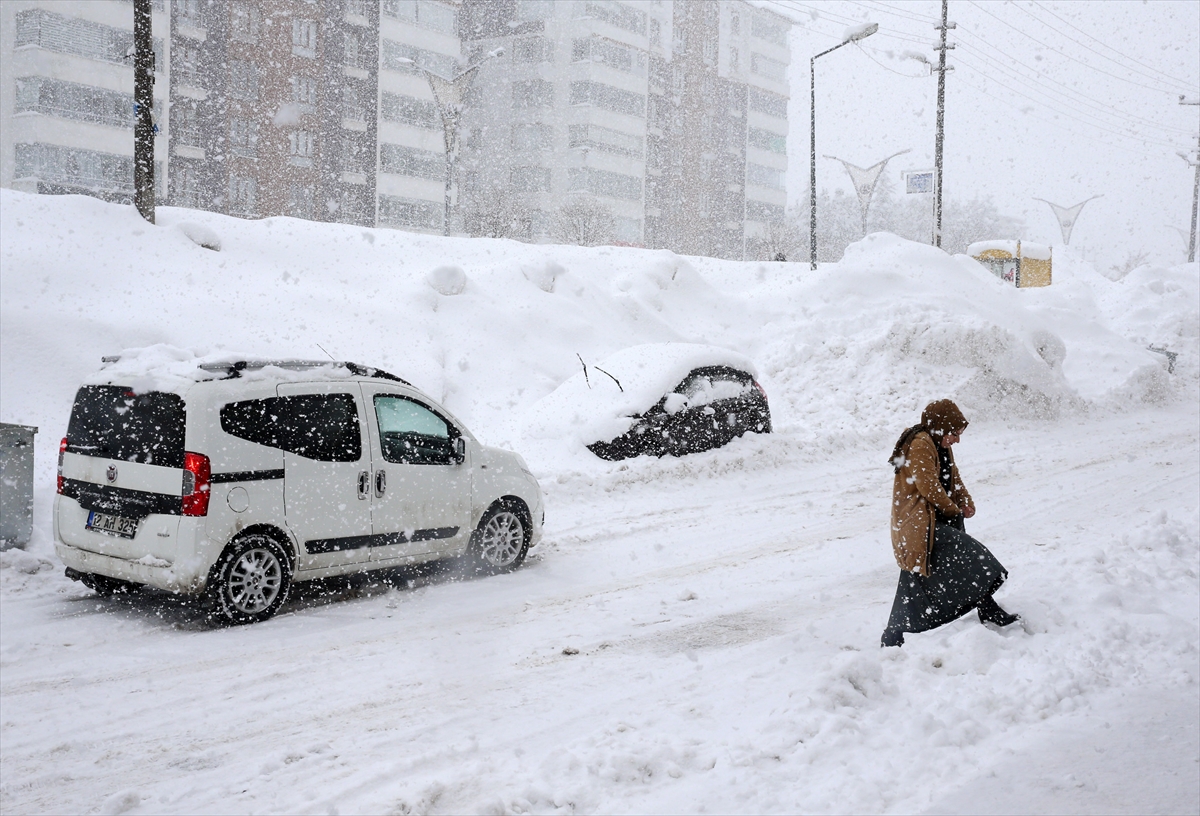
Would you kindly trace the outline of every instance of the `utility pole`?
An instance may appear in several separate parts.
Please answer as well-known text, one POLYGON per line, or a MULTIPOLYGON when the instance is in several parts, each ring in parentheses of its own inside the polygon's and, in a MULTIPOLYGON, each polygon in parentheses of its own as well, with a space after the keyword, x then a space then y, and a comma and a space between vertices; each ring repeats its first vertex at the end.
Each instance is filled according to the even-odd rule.
MULTIPOLYGON (((1188 248, 1188 263, 1195 262, 1196 256, 1197 222, 1198 206, 1200 199, 1200 133, 1198 133, 1197 144, 1196 161, 1192 160, 1182 153, 1179 154, 1192 166, 1196 168, 1193 195, 1188 248)), ((1200 106, 1200 99, 1188 100, 1181 94, 1179 104, 1183 105, 1200 106)))
POLYGON ((134 0, 134 93, 135 113, 134 136, 134 171, 135 205, 140 215, 151 224, 155 223, 155 189, 153 95, 155 61, 152 39, 152 0, 134 0))
POLYGON ((944 127, 945 74, 948 69, 946 63, 946 52, 955 48, 953 44, 947 44, 947 31, 956 28, 956 23, 948 23, 948 0, 942 0, 942 9, 941 24, 934 27, 941 32, 940 45, 934 49, 939 52, 939 61, 936 70, 939 76, 937 98, 937 118, 935 144, 935 218, 934 245, 940 248, 942 243, 942 184, 944 127))

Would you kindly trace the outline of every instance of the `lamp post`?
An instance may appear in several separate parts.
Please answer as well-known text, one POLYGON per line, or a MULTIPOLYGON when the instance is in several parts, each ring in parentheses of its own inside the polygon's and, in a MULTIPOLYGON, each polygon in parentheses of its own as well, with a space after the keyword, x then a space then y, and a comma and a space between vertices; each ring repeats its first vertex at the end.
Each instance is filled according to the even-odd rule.
POLYGON ((443 236, 449 236, 452 189, 458 142, 458 131, 462 109, 463 98, 478 68, 487 60, 504 55, 504 50, 502 46, 490 52, 482 59, 450 78, 440 76, 419 65, 412 59, 400 57, 399 62, 412 65, 419 70, 429 83, 443 126, 446 162, 445 166, 443 236))
POLYGON ((878 23, 869 23, 846 30, 842 43, 810 57, 810 260, 811 269, 815 271, 817 267, 817 231, 816 178, 815 119, 815 60, 853 42, 857 42, 875 33, 878 29, 878 23))

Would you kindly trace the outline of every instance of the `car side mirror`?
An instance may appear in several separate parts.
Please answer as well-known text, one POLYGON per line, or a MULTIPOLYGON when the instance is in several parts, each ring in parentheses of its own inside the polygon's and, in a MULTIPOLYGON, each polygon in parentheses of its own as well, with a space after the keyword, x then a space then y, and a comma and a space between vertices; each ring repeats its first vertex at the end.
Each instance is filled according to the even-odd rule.
POLYGON ((454 453, 454 457, 456 464, 461 464, 465 461, 466 451, 465 437, 459 436, 454 441, 454 445, 453 449, 454 453))

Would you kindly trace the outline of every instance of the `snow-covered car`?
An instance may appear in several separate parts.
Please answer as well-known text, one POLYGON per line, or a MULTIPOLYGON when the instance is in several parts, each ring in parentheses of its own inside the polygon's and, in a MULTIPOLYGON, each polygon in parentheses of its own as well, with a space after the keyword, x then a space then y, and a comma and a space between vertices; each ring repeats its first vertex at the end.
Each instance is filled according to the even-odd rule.
POLYGON ((748 358, 731 350, 705 345, 681 343, 659 343, 629 347, 593 365, 587 365, 537 405, 543 417, 555 413, 559 424, 566 424, 589 450, 603 459, 619 460, 641 455, 678 456, 720 447, 748 432, 771 433, 771 418, 766 392, 758 382, 756 368, 748 358))
POLYGON ((60 454, 54 517, 55 548, 69 576, 105 595, 138 584, 203 598, 214 616, 232 624, 271 618, 285 602, 292 582, 460 557, 472 573, 494 573, 517 568, 540 537, 544 513, 541 489, 519 454, 484 446, 444 407, 405 381, 385 372, 348 363, 292 361, 164 361, 145 352, 113 359, 78 390, 60 454))

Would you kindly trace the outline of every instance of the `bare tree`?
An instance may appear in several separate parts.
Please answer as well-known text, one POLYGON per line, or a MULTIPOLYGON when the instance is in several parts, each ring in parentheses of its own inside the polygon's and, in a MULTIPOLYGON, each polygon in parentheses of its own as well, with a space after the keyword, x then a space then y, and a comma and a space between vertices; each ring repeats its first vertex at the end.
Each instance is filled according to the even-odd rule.
POLYGON ((807 234, 800 226, 799 222, 791 213, 782 219, 765 223, 762 232, 753 240, 754 254, 766 261, 780 261, 795 260, 806 245, 807 234))
POLYGON ((507 187, 490 186, 474 192, 468 199, 464 215, 464 229, 470 236, 529 240, 532 226, 532 212, 525 202, 511 192, 507 187))
POLYGON ((594 246, 611 243, 615 236, 615 219, 613 213, 607 206, 590 196, 578 196, 571 199, 554 213, 552 227, 554 239, 561 243, 585 246, 594 246))

